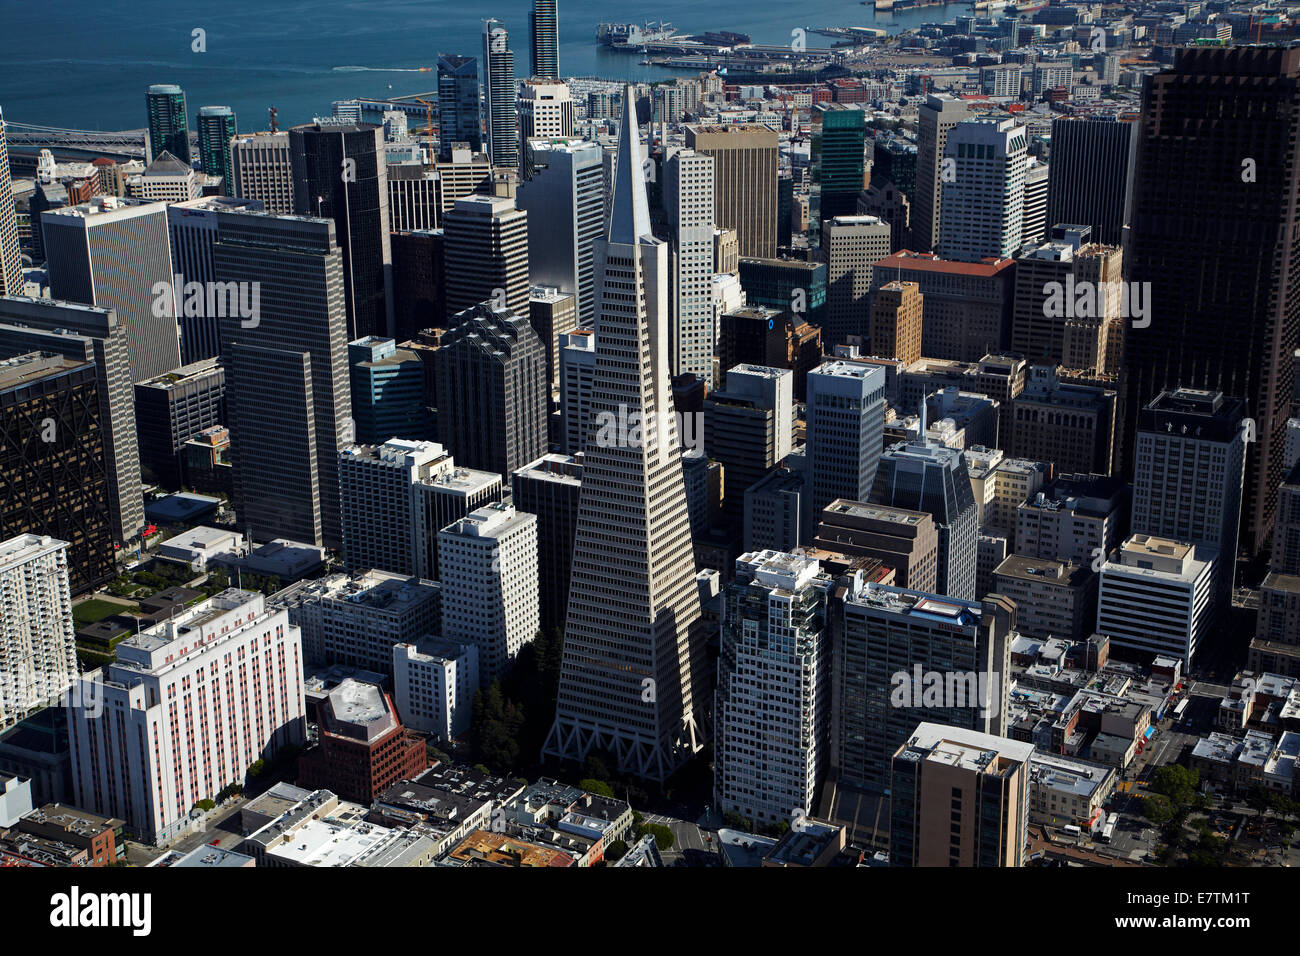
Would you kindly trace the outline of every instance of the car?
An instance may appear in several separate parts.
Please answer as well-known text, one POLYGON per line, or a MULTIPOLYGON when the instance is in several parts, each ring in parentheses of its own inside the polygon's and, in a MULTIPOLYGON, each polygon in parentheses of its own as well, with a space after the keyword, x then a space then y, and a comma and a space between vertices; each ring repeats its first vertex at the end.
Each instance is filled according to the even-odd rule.
POLYGON ((220 843, 220 838, 210 841, 208 845, 213 846, 218 846, 220 843))

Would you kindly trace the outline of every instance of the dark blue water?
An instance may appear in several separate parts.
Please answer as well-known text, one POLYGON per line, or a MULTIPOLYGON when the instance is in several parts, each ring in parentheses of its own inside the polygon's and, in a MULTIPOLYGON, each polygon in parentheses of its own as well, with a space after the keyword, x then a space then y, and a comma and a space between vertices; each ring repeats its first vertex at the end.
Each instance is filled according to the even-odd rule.
MULTIPOLYGON (((236 110, 240 130, 265 129, 269 105, 278 107, 281 127, 329 113, 332 101, 357 96, 399 95, 434 90, 437 74, 408 71, 435 65, 439 51, 481 56, 482 18, 493 16, 506 22, 519 76, 529 72, 528 23, 529 0, 211 0, 62 0, 54 7, 38 3, 6 4, 0 43, 0 104, 7 120, 80 129, 135 129, 145 126, 144 93, 150 83, 177 83, 186 90, 191 119, 201 105, 229 105, 236 110), (206 31, 206 52, 192 52, 192 30, 206 31), (338 71, 339 66, 365 66, 367 71, 338 71)), ((654 2, 559 0, 562 75, 657 80, 673 73, 638 63, 640 56, 602 51, 594 40, 599 21, 634 22, 663 18, 682 31, 728 30, 751 34, 756 43, 786 44, 795 27, 876 26, 893 32, 970 11, 965 3, 881 15, 853 0, 711 0, 661 0, 654 2)), ((830 39, 810 34, 809 46, 829 46, 830 39)))

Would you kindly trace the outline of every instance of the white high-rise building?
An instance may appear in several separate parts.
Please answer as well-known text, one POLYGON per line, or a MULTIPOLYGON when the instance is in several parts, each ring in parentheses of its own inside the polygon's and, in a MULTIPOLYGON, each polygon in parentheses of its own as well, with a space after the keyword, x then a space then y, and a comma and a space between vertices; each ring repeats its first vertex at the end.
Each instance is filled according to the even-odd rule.
POLYGON ((1151 654, 1174 657, 1190 665, 1202 639, 1207 635, 1211 622, 1215 568, 1220 553, 1214 548, 1135 533, 1101 566, 1096 631, 1109 637, 1113 645, 1151 654))
POLYGON ((821 574, 818 560, 774 551, 743 554, 736 562, 736 579, 727 589, 715 705, 715 798, 719 808, 766 826, 788 820, 799 811, 813 816, 818 786, 828 763, 832 663, 825 609, 831 578, 821 574))
POLYGON ((232 783, 243 783, 249 766, 305 739, 302 650, 299 629, 289 623, 287 610, 267 611, 262 594, 230 588, 118 643, 116 662, 84 674, 67 710, 75 806, 101 815, 123 819, 129 832, 152 843, 175 837, 190 825, 190 811, 199 800, 211 799, 232 783))
POLYGON ((1059 87, 1072 89, 1074 84, 1074 74, 1072 62, 1067 62, 1063 64, 1047 62, 1036 65, 1033 70, 1032 81, 1032 92, 1035 98, 1040 97, 1045 91, 1059 87))
POLYGON ((703 744, 703 720, 696 713, 696 695, 706 693, 701 609, 670 379, 667 245, 652 236, 634 94, 629 86, 624 91, 619 147, 615 163, 608 236, 599 253, 597 333, 592 409, 597 422, 629 422, 627 433, 618 427, 619 441, 592 442, 586 449, 555 722, 542 753, 581 762, 594 747, 612 752, 619 770, 662 782, 703 744))
POLYGON ((805 513, 804 531, 809 541, 815 532, 822 509, 839 497, 852 501, 868 501, 883 447, 885 370, 881 366, 846 360, 827 361, 807 376, 806 429, 808 492, 804 497, 805 513))
POLYGON ((440 531, 438 538, 439 560, 443 597, 442 629, 445 639, 475 645, 479 648, 479 681, 484 687, 507 672, 523 645, 535 639, 540 625, 537 555, 537 517, 499 502, 481 507, 440 531))
POLYGON ((501 475, 457 467, 453 457, 438 443, 394 438, 380 446, 349 445, 339 455, 341 519, 345 565, 352 570, 380 569, 402 575, 413 575, 438 580, 437 532, 480 506, 502 498, 501 475))
POLYGON ((533 138, 547 139, 572 136, 574 132, 575 107, 568 87, 565 83, 538 79, 529 79, 520 87, 517 105, 519 129, 519 157, 524 160, 527 151, 528 141, 533 138))
POLYGON ((672 153, 665 166, 664 202, 671 231, 671 311, 670 364, 674 375, 691 373, 707 382, 709 389, 714 386, 712 357, 717 341, 718 329, 713 308, 714 246, 714 156, 682 149, 672 153))
POLYGON ((1133 469, 1132 530, 1212 548, 1222 555, 1216 573, 1216 614, 1228 610, 1233 590, 1247 444, 1251 438, 1246 427, 1246 402, 1215 391, 1176 389, 1161 392, 1138 413, 1133 469))
POLYGON ((0 729, 20 720, 26 713, 62 695, 76 677, 77 669, 66 541, 25 533, 0 543, 0 729))
POLYGON ((1020 250, 1023 225, 1028 136, 1026 129, 1011 119, 968 119, 957 124, 948 134, 941 174, 942 196, 938 251, 941 258, 964 262, 979 262, 986 257, 1005 258, 1020 250))
POLYGON ((394 704, 405 726, 410 730, 431 734, 444 741, 462 736, 469 731, 474 695, 479 686, 478 646, 472 643, 463 643, 426 636, 415 643, 398 643, 392 649, 392 668, 394 680, 394 704))

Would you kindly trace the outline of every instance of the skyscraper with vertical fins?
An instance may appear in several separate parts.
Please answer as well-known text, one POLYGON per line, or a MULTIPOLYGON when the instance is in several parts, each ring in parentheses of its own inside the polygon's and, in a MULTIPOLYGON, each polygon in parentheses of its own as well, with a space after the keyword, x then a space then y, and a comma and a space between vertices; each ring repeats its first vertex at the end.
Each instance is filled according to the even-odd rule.
POLYGON ((597 337, 592 406, 592 433, 585 455, 556 717, 542 755, 581 761, 594 749, 614 755, 620 771, 661 782, 703 745, 703 704, 709 694, 704 675, 702 621, 668 365, 669 314, 667 246, 652 237, 633 94, 626 90, 607 238, 598 252, 597 337))

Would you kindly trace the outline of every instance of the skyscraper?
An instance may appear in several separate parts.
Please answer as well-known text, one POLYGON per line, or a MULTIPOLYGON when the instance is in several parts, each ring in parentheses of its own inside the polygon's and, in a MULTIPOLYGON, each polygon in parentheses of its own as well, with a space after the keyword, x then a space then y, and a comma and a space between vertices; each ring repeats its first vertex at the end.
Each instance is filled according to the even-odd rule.
POLYGON ((794 408, 793 399, 793 374, 790 370, 744 365, 728 369, 725 388, 710 391, 704 401, 704 438, 708 456, 723 465, 726 487, 724 506, 727 517, 737 529, 743 524, 744 492, 792 452, 793 443, 794 408))
POLYGON ((398 347, 392 338, 367 337, 348 343, 348 358, 354 421, 356 425, 355 441, 364 444, 378 444, 394 437, 424 439, 431 430, 426 404, 424 363, 412 350, 398 347))
POLYGON ((563 627, 567 608, 573 554, 580 503, 582 464, 572 456, 548 454, 511 474, 512 501, 517 508, 537 516, 540 627, 549 630, 563 627))
POLYGON ((355 571, 376 568, 431 580, 439 580, 437 532, 482 505, 502 499, 502 483, 500 475, 460 468, 438 443, 394 438, 379 446, 349 445, 339 455, 339 480, 344 559, 347 567, 355 571))
POLYGON ((584 453, 584 470, 555 723, 544 746, 543 754, 581 762, 594 749, 611 751, 619 770, 662 782, 703 743, 702 708, 708 689, 703 664, 703 635, 679 445, 669 381, 668 351, 667 246, 652 237, 633 95, 625 89, 607 241, 601 251, 593 412, 607 420, 636 416, 637 439, 589 443, 584 453))
POLYGON ((670 282, 671 308, 670 364, 673 375, 694 374, 711 386, 713 382, 713 355, 718 338, 712 299, 714 240, 714 160, 712 156, 685 149, 671 152, 665 167, 666 178, 664 199, 670 231, 672 278, 670 282))
POLYGON ((715 708, 717 732, 714 789, 717 806, 725 813, 736 813, 758 825, 774 825, 800 812, 814 815, 820 782, 831 761, 829 734, 831 711, 831 650, 827 606, 832 579, 821 572, 818 560, 774 551, 750 552, 737 559, 735 581, 727 587, 715 708))
POLYGON ((439 433, 443 443, 462 466, 494 472, 505 476, 544 455, 548 449, 547 417, 550 398, 547 351, 526 318, 505 308, 497 309, 489 303, 481 303, 457 315, 451 329, 444 333, 434 355, 439 433))
POLYGON ((893 280, 877 288, 872 306, 870 332, 870 349, 872 355, 885 358, 896 358, 908 365, 918 361, 922 356, 924 298, 920 292, 918 283, 893 280))
POLYGON ((523 645, 535 639, 539 628, 537 517, 500 502, 483 506, 438 532, 440 580, 442 584, 442 637, 479 647, 479 684, 485 687, 508 672, 523 645))
POLYGON ((1215 598, 1220 612, 1227 610, 1234 581, 1246 447, 1245 402, 1219 393, 1188 389, 1160 393, 1139 415, 1134 458, 1132 531, 1217 549, 1215 598))
POLYGON ((110 197, 96 197, 88 203, 46 211, 41 217, 52 298, 111 308, 125 325, 131 382, 140 381, 171 371, 181 364, 165 203, 142 204, 110 197))
POLYGON ((575 108, 568 86, 561 82, 530 79, 521 85, 517 103, 519 131, 519 158, 526 170, 528 163, 528 146, 530 138, 551 139, 572 136, 574 131, 575 108))
POLYGON ((452 143, 463 142, 476 154, 483 146, 480 93, 476 58, 450 54, 439 54, 437 73, 438 92, 440 157, 445 161, 451 160, 452 143))
POLYGON ((532 76, 539 78, 558 79, 558 19, 557 0, 534 0, 533 9, 530 15, 532 76))
POLYGON ((1059 365, 1100 376, 1117 373, 1124 331, 1122 280, 1123 255, 1118 247, 1089 242, 1081 232, 1057 226, 1058 238, 1023 247, 1016 261, 1015 286, 1010 343, 1011 350, 1026 357, 1032 364, 1059 365))
POLYGON ((533 142, 529 151, 530 178, 520 184, 516 197, 517 207, 528 214, 530 220, 546 225, 528 234, 528 275, 534 285, 552 286, 574 295, 580 326, 592 327, 595 316, 595 246, 603 236, 605 202, 601 147, 595 143, 571 140, 533 142))
POLYGON ((90 687, 75 694, 68 718, 75 805, 125 821, 135 835, 162 842, 183 832, 191 825, 190 809, 201 800, 214 798, 228 785, 242 781, 250 765, 263 755, 272 760, 285 746, 301 747, 306 731, 303 700, 302 643, 299 628, 289 623, 286 610, 267 610, 262 594, 229 588, 117 644, 115 661, 81 676, 90 687), (141 740, 157 741, 157 746, 139 746, 141 740))
POLYGON ((821 255, 827 263, 826 311, 822 326, 824 343, 828 348, 848 342, 848 336, 861 336, 868 332, 870 309, 870 292, 873 282, 873 264, 890 255, 891 229, 888 223, 874 216, 859 216, 851 213, 832 216, 823 213, 821 255))
POLYGON ((22 534, 0 542, 0 592, 4 597, 4 609, 0 616, 0 727, 6 727, 38 707, 60 697, 78 675, 69 578, 68 542, 45 536, 22 534))
POLYGON ((145 527, 134 397, 130 372, 126 329, 113 310, 48 299, 12 297, 0 299, 0 357, 36 351, 60 354, 71 360, 94 361, 98 403, 97 428, 102 434, 108 497, 107 502, 114 540, 120 545, 135 538, 145 527))
POLYGON ((832 644, 836 649, 835 759, 843 785, 882 791, 890 786, 891 756, 909 739, 920 719, 930 719, 945 725, 1001 735, 1006 730, 1011 645, 1016 623, 1016 605, 994 594, 982 602, 958 600, 914 590, 880 585, 866 580, 861 571, 841 580, 847 586, 841 598, 832 603, 832 644), (937 707, 923 696, 927 675, 937 673, 947 678, 937 707))
POLYGON ((457 201, 444 218, 445 301, 448 321, 453 321, 459 313, 485 302, 508 309, 520 316, 528 316, 530 276, 528 212, 516 208, 514 200, 502 197, 472 196, 457 201))
POLYGON ((217 356, 220 352, 218 309, 208 310, 206 290, 211 289, 214 275, 212 249, 217 237, 218 212, 240 209, 261 210, 264 204, 257 200, 213 196, 189 201, 168 204, 166 213, 173 271, 173 289, 177 304, 177 319, 181 329, 181 352, 183 365, 217 356), (204 294, 197 298, 186 294, 186 288, 194 289, 189 283, 201 283, 204 294))
POLYGON ((1132 207, 1135 164, 1140 125, 1135 118, 1104 117, 1059 117, 1052 122, 1046 223, 1049 227, 1060 222, 1091 226, 1093 241, 1113 246, 1122 246, 1132 207))
POLYGON ((714 218, 716 227, 737 230, 740 257, 773 258, 776 254, 777 174, 779 145, 777 131, 758 124, 735 124, 711 126, 689 126, 686 130, 686 146, 698 153, 714 157, 714 218))
POLYGON ((343 256, 343 285, 347 310, 349 340, 369 335, 389 336, 392 331, 392 280, 387 176, 381 125, 320 120, 289 129, 293 186, 293 211, 299 216, 331 218, 334 222, 336 239, 343 256))
POLYGON ((235 114, 229 106, 205 106, 200 108, 197 121, 201 171, 205 174, 222 177, 222 192, 232 196, 232 181, 233 177, 230 147, 231 140, 237 134, 237 122, 235 114))
POLYGON ((956 124, 948 134, 944 154, 945 166, 949 174, 942 179, 941 219, 938 234, 938 252, 944 259, 977 263, 986 257, 1003 258, 1017 251, 1021 244, 1028 135, 1025 128, 1016 125, 1013 119, 969 119, 956 124))
POLYGON ((894 444, 881 455, 870 499, 874 503, 926 512, 933 516, 939 533, 937 593, 956 599, 970 600, 975 597, 976 562, 978 538, 978 513, 963 453, 926 439, 923 414, 918 440, 894 444))
POLYGON ((147 159, 151 161, 165 151, 170 153, 186 164, 192 163, 185 94, 179 86, 171 84, 150 85, 146 94, 146 107, 148 122, 148 148, 147 159))
POLYGON ((930 94, 918 109, 917 148, 915 179, 916 184, 911 210, 912 250, 919 253, 931 252, 937 245, 939 238, 943 177, 947 138, 952 128, 969 115, 965 102, 947 94, 930 94))
POLYGON ((293 210, 293 185, 288 132, 258 132, 235 135, 230 144, 232 183, 231 196, 262 201, 267 212, 277 214, 290 214, 293 210))
MULTIPOLYGON (((0 296, 20 295, 24 292, 22 277, 22 261, 19 244, 19 236, 13 195, 3 114, 0 110, 0 296)), ((33 223, 33 230, 39 231, 39 221, 33 223)))
POLYGON ((812 161, 815 167, 816 185, 820 186, 820 222, 825 223, 839 216, 854 216, 857 212, 857 200, 869 181, 868 167, 864 159, 866 135, 866 112, 860 107, 837 103, 829 103, 818 106, 821 117, 821 130, 819 138, 814 124, 813 154, 812 161))
POLYGON ((833 360, 809 373, 807 380, 806 425, 808 491, 804 501, 806 518, 803 528, 808 540, 812 538, 822 509, 839 497, 858 502, 867 500, 875 482, 883 443, 885 371, 879 366, 856 362, 833 360))
POLYGON ((222 357, 227 369, 227 403, 235 479, 234 496, 241 528, 260 541, 280 537, 332 547, 341 547, 338 452, 351 437, 351 403, 347 363, 342 255, 331 220, 238 211, 220 213, 213 255, 216 282, 258 282, 261 310, 255 321, 228 314, 221 322, 222 357))
POLYGON ((509 35, 502 21, 488 18, 484 25, 483 38, 484 60, 484 88, 486 95, 485 113, 487 129, 487 148, 494 167, 518 168, 519 158, 516 137, 516 116, 514 55, 509 46, 509 35))
POLYGON ((1300 199, 1295 139, 1300 133, 1300 47, 1181 47, 1173 68, 1154 75, 1144 89, 1130 249, 1129 281, 1142 283, 1151 308, 1145 326, 1134 323, 1125 334, 1126 414, 1130 421, 1163 389, 1186 387, 1220 391, 1245 398, 1257 439, 1248 447, 1241 544, 1251 554, 1258 553, 1270 532, 1282 472, 1284 435, 1292 387, 1292 355, 1300 329, 1300 296, 1296 289, 1300 252, 1293 241, 1300 199), (1223 322, 1233 315, 1231 330, 1223 322))
POLYGON ((23 534, 50 535, 68 543, 69 582, 74 594, 92 590, 115 577, 109 496, 95 367, 92 362, 35 352, 0 361, 0 475, 4 475, 5 493, 0 496, 0 540, 23 534))

